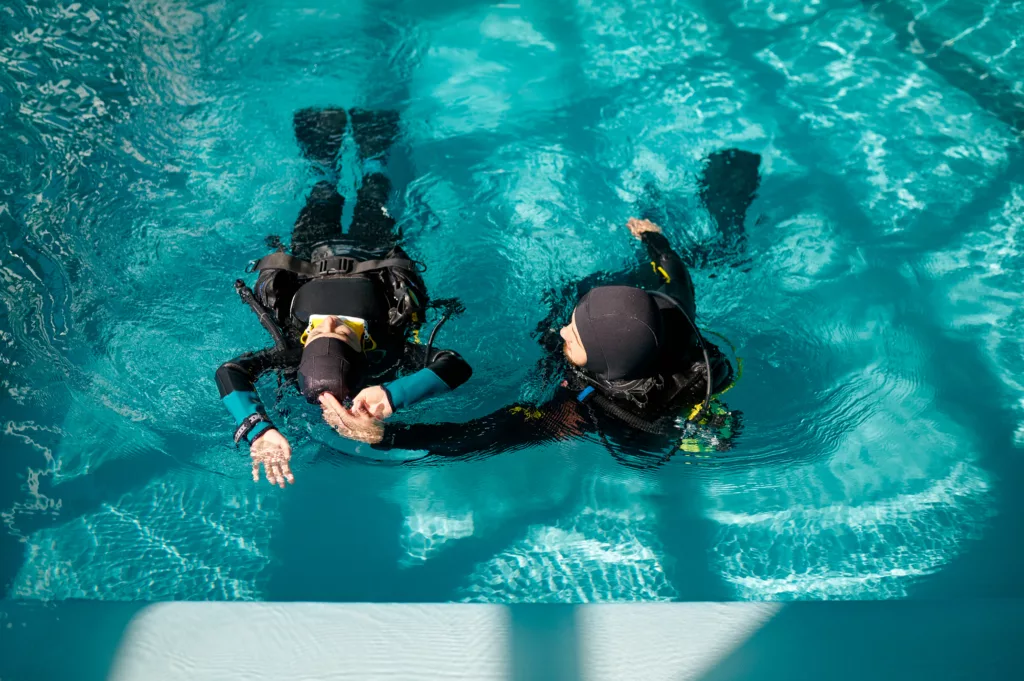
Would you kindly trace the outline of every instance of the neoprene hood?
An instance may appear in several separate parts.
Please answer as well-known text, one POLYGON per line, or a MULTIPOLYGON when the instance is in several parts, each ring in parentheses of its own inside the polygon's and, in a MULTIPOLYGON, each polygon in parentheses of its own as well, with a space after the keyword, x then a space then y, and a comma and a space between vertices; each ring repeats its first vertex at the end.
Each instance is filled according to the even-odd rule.
POLYGON ((649 377, 659 358, 661 339, 661 313, 655 301, 642 289, 624 286, 608 286, 593 289, 581 298, 575 309, 575 323, 584 349, 587 355, 586 370, 605 380, 630 380, 649 377))
POLYGON ((340 402, 353 395, 362 385, 366 371, 367 359, 364 355, 339 339, 328 337, 321 337, 312 339, 303 349, 299 371, 299 375, 301 390, 308 402, 316 404, 321 393, 328 392, 335 396, 340 402))

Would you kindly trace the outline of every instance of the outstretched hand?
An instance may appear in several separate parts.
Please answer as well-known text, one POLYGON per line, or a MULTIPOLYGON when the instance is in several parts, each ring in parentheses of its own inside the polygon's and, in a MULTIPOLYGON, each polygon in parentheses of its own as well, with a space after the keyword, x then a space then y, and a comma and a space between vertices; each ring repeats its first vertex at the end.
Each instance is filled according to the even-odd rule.
POLYGON ((627 225, 632 235, 638 239, 642 239, 642 234, 648 232, 662 233, 662 228, 649 220, 634 218, 628 220, 627 225))
POLYGON ((347 438, 371 444, 379 443, 383 438, 383 427, 381 423, 370 415, 351 411, 342 406, 334 396, 329 393, 323 393, 319 398, 323 413, 324 420, 340 435, 347 438))
POLYGON ((252 474, 254 482, 258 482, 260 466, 263 466, 266 478, 269 483, 284 488, 286 479, 289 484, 294 484, 294 477, 291 472, 289 464, 291 453, 290 445, 281 433, 275 429, 269 429, 250 446, 250 456, 252 460, 252 474))
POLYGON ((373 417, 380 420, 390 417, 394 412, 386 391, 382 386, 371 386, 364 389, 357 394, 353 400, 351 412, 355 414, 373 417))

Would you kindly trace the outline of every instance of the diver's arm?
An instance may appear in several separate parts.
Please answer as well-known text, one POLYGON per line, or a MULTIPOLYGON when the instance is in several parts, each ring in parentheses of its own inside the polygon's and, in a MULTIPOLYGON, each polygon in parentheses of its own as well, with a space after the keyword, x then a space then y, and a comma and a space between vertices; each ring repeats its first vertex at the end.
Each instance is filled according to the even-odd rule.
POLYGON ((385 392, 393 413, 433 396, 444 394, 459 387, 472 376, 472 368, 456 351, 432 349, 429 357, 424 358, 425 349, 421 345, 407 344, 406 357, 422 368, 398 379, 385 383, 381 386, 385 392))
POLYGON ((425 450, 434 456, 457 457, 471 455, 487 455, 516 450, 538 443, 575 437, 590 430, 590 422, 583 417, 578 402, 571 396, 560 396, 538 407, 524 404, 513 405, 472 421, 460 423, 412 424, 401 425, 387 424, 384 428, 383 439, 372 447, 384 450, 394 449, 425 450))
POLYGON ((682 304, 692 320, 695 316, 695 296, 693 283, 687 268, 678 255, 674 251, 665 236, 660 231, 649 230, 641 232, 638 236, 647 248, 652 268, 663 282, 662 290, 682 304))
POLYGON ((301 349, 282 351, 268 349, 253 353, 246 353, 223 364, 217 369, 215 376, 222 402, 234 418, 237 427, 235 435, 236 443, 244 438, 250 445, 258 438, 273 427, 257 394, 254 385, 259 376, 267 371, 297 365, 300 358, 301 349))

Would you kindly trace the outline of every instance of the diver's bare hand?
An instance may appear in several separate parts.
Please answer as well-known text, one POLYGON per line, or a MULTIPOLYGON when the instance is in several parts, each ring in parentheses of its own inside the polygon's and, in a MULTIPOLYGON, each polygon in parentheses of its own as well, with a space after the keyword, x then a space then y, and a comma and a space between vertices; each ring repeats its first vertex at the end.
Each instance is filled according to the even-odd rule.
POLYGON ((294 477, 291 472, 289 464, 291 453, 290 445, 281 433, 275 429, 267 429, 250 447, 250 456, 252 460, 252 474, 254 482, 258 482, 260 465, 262 465, 268 482, 284 489, 285 481, 294 484, 294 477))
POLYGON ((371 416, 354 412, 344 408, 331 393, 323 393, 320 397, 324 420, 343 437, 371 444, 379 443, 383 438, 383 425, 371 416))
POLYGON ((353 400, 351 412, 356 414, 368 416, 381 420, 390 417, 393 413, 393 409, 387 393, 382 386, 371 386, 360 391, 353 400))
POLYGON ((634 237, 641 239, 644 233, 649 232, 662 233, 662 228, 649 220, 636 218, 632 218, 627 222, 627 226, 634 237))

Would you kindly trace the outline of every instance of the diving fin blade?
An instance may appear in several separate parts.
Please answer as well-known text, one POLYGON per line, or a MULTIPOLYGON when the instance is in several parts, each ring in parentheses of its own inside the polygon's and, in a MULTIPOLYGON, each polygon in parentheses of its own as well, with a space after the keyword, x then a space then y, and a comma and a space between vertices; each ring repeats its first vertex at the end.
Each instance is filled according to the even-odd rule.
POLYGON ((700 179, 700 197, 704 206, 716 224, 721 234, 727 240, 742 239, 745 216, 756 195, 760 180, 759 169, 762 157, 756 153, 731 148, 712 153, 709 157, 700 179))
POLYGON ((332 168, 340 151, 348 120, 345 110, 338 108, 319 109, 315 108, 305 108, 294 113, 293 122, 297 142, 305 158, 332 168))

